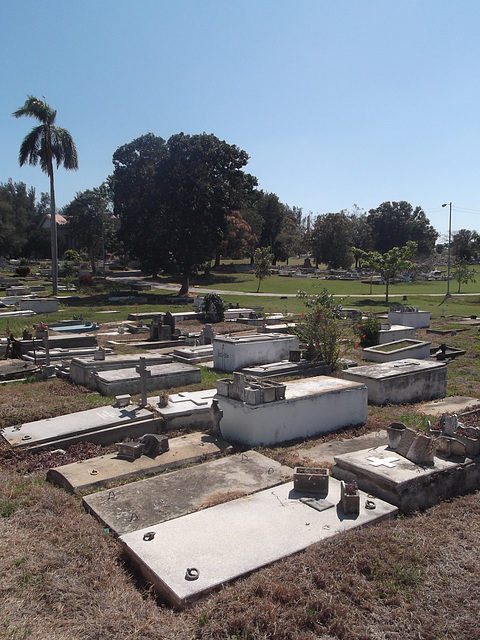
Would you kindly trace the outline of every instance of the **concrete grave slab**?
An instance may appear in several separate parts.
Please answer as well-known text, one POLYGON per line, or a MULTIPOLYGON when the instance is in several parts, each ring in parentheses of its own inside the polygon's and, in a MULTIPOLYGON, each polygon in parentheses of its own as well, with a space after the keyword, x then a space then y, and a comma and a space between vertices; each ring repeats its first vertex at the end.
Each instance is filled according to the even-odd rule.
MULTIPOLYGON (((361 494, 360 515, 345 515, 338 506, 320 512, 301 502, 302 495, 293 491, 293 481, 267 490, 121 536, 120 542, 133 562, 164 598, 175 607, 181 608, 225 584, 346 530, 363 526, 391 517, 397 513, 397 508, 378 499, 374 510, 365 510, 366 494, 361 494)), ((331 479, 327 501, 337 505, 340 499, 340 482, 331 479)))
POLYGON ((129 461, 119 458, 116 452, 50 469, 47 474, 47 479, 53 483, 75 493, 81 493, 107 486, 116 486, 128 478, 159 474, 185 465, 197 463, 222 455, 228 445, 225 441, 197 432, 170 439, 168 451, 155 458, 143 456, 133 461, 129 461))
POLYGON ((299 457, 307 458, 311 460, 315 463, 329 463, 333 464, 335 456, 342 454, 364 449, 368 449, 372 455, 376 455, 377 448, 387 446, 387 434, 386 430, 379 430, 372 433, 350 438, 337 439, 326 442, 321 442, 308 447, 299 448, 295 450, 299 457))
POLYGON ((452 396, 450 397, 436 400, 429 402, 423 403, 418 406, 418 410, 427 415, 436 416, 440 416, 444 413, 461 413, 469 407, 476 408, 480 407, 480 401, 478 398, 459 396, 452 396))
POLYGON ((330 367, 321 362, 315 363, 309 361, 303 360, 299 362, 294 362, 287 360, 265 364, 252 367, 246 367, 241 370, 243 374, 262 378, 266 377, 271 378, 286 376, 300 375, 314 377, 312 376, 327 375, 330 371, 330 367))
MULTIPOLYGON (((188 385, 202 381, 200 369, 194 366, 180 363, 166 363, 168 364, 154 365, 147 368, 151 375, 146 380, 146 385, 147 391, 152 391, 171 387, 188 385)), ((128 393, 133 394, 141 392, 141 377, 135 368, 126 368, 107 371, 102 371, 97 374, 96 379, 98 391, 103 395, 113 396, 128 393)))
POLYGON ((83 497, 84 506, 115 533, 121 535, 191 513, 210 506, 259 491, 285 482, 292 478, 292 470, 254 451, 249 451, 158 476, 109 490, 83 497))
POLYGON ((343 427, 364 424, 367 418, 367 389, 365 385, 327 376, 319 376, 286 383, 285 399, 254 405, 221 395, 216 396, 224 415, 220 425, 223 438, 249 445, 269 445, 299 438, 330 432, 343 427))
POLYGON ((187 346, 173 350, 173 357, 176 361, 188 364, 192 364, 201 363, 212 360, 213 356, 213 347, 212 343, 207 345, 187 346))
MULTIPOLYGON (((147 409, 131 405, 123 408, 111 406, 107 406, 41 420, 5 428, 0 433, 13 448, 25 448, 32 449, 53 446, 69 445, 84 440, 102 443, 101 433, 114 428, 131 426, 134 433, 138 425, 143 433, 148 433, 149 427, 153 431, 156 424, 153 412, 147 409)), ((127 437, 121 435, 122 431, 118 430, 118 437, 127 437)), ((111 441, 115 441, 115 432, 111 441)))
POLYGON ((433 466, 421 466, 410 461, 388 447, 376 449, 374 454, 368 449, 335 456, 335 464, 331 470, 333 477, 342 480, 356 480, 361 489, 397 506, 403 511, 408 512, 426 508, 446 499, 478 489, 480 485, 480 462, 467 459, 461 463, 435 457, 433 466))
POLYGON ((381 405, 386 404, 414 403, 432 399, 445 397, 447 382, 447 368, 444 362, 410 359, 405 359, 394 362, 361 366, 343 371, 343 378, 365 384, 368 389, 368 401, 373 404, 381 405))
POLYGON ((159 397, 155 396, 149 399, 150 403, 157 408, 157 410, 165 422, 165 430, 184 428, 209 429, 212 427, 211 409, 212 401, 216 394, 216 389, 211 389, 196 392, 183 392, 169 395, 168 405, 165 407, 158 407, 159 397))

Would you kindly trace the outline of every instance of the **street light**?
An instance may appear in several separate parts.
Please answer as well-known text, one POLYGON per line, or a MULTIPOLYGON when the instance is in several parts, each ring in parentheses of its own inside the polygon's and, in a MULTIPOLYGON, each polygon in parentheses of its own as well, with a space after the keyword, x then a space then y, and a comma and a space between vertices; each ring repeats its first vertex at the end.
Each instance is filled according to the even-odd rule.
POLYGON ((450 203, 445 203, 440 206, 444 207, 449 206, 449 220, 448 243, 448 249, 447 270, 447 287, 446 298, 451 297, 450 290, 450 275, 451 253, 451 222, 452 206, 452 202, 448 202, 450 203))

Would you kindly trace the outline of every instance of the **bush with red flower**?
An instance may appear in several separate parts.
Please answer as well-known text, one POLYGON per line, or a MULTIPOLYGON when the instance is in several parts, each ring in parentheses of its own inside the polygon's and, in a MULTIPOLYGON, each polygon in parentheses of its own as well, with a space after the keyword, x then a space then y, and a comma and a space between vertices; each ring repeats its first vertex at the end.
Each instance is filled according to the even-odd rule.
POLYGON ((372 313, 362 318, 362 320, 354 326, 354 333, 359 339, 359 345, 363 348, 373 346, 378 344, 379 334, 381 324, 378 318, 372 313))

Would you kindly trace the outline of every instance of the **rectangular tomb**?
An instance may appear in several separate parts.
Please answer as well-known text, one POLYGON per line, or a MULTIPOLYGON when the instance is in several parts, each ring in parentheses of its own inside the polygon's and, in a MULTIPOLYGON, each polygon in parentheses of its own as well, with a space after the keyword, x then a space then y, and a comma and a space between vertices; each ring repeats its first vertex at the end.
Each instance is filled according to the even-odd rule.
POLYGON ((362 490, 395 505, 405 512, 409 512, 429 507, 441 501, 480 488, 480 462, 469 459, 459 462, 436 457, 432 466, 425 466, 414 463, 388 447, 379 447, 374 451, 367 449, 335 456, 335 464, 332 468, 332 475, 339 480, 350 480, 355 479, 362 490))
POLYGON ((375 405, 413 403, 445 397, 447 384, 447 368, 444 362, 409 359, 394 362, 356 367, 343 371, 344 379, 361 383, 366 385, 368 389, 368 401, 375 405))
POLYGON ((133 477, 152 476, 176 469, 186 465, 197 464, 208 459, 217 458, 223 454, 228 445, 224 440, 199 432, 195 432, 169 439, 169 450, 154 458, 144 455, 132 461, 121 458, 114 452, 64 465, 49 470, 47 474, 47 480, 72 492, 78 493, 91 492, 102 487, 114 487, 133 477))
POLYGON ((407 359, 424 359, 430 357, 430 342, 408 339, 392 342, 362 349, 362 358, 367 361, 381 363, 390 362, 407 359))
MULTIPOLYGON (((149 374, 146 380, 146 385, 147 391, 151 391, 178 386, 184 386, 202 381, 200 369, 194 366, 180 363, 171 363, 169 364, 155 365, 147 368, 149 374)), ((96 376, 97 389, 103 395, 115 396, 128 393, 133 394, 140 393, 141 389, 141 377, 134 367, 124 369, 99 372, 96 376)))
POLYGON ((248 366, 276 362, 288 359, 290 351, 299 349, 298 337, 285 334, 254 334, 256 335, 238 337, 232 336, 215 336, 213 343, 213 354, 214 368, 226 372, 238 371, 248 366))
POLYGON ((254 451, 248 451, 161 475, 118 487, 114 491, 108 490, 83 497, 83 505, 115 533, 121 535, 191 513, 210 506, 259 491, 285 482, 291 479, 293 473, 291 469, 254 451))
MULTIPOLYGON (((147 409, 131 405, 123 408, 111 406, 107 406, 22 424, 5 428, 1 431, 2 435, 12 447, 19 447, 34 448, 47 447, 54 443, 58 446, 62 443, 72 444, 83 439, 104 444, 101 437, 102 432, 121 427, 132 427, 131 437, 135 437, 135 427, 141 423, 140 428, 144 433, 156 430, 151 423, 156 419, 153 412, 147 409), (94 433, 98 435, 96 439, 90 438, 94 433), (89 434, 89 439, 85 435, 89 434)), ((115 431, 110 442, 114 442, 116 437, 125 437, 129 434, 115 436, 115 431)))
POLYGON ((167 406, 163 407, 158 406, 159 396, 149 398, 149 402, 153 404, 160 415, 165 422, 165 430, 188 428, 203 429, 208 430, 213 426, 212 419, 212 415, 210 409, 216 392, 215 388, 206 390, 193 392, 183 392, 169 395, 167 406))
MULTIPOLYGON (((70 376, 73 382, 93 389, 97 388, 94 376, 94 372, 124 369, 135 367, 140 361, 140 355, 117 355, 108 356, 100 360, 93 357, 77 357, 73 358, 70 364, 70 376)), ((172 357, 164 354, 143 354, 147 368, 154 365, 166 364, 172 362, 172 357)))
POLYGON ((337 506, 340 499, 340 483, 332 478, 326 501, 330 507, 320 511, 301 501, 302 495, 294 491, 292 482, 162 523, 120 536, 120 541, 130 559, 168 602, 177 608, 181 608, 225 584, 346 530, 360 527, 392 517, 397 512, 397 508, 380 500, 375 501, 375 509, 364 508, 367 496, 362 494, 359 515, 346 514, 337 506))
POLYGON ((395 341, 407 339, 415 339, 415 327, 412 327, 400 325, 390 325, 390 328, 384 328, 380 329, 378 337, 378 343, 383 344, 395 341))
MULTIPOLYGON (((284 399, 254 404, 223 395, 216 396, 223 414, 220 424, 222 435, 225 439, 250 445, 270 445, 299 438, 330 432, 344 427, 365 424, 367 417, 367 388, 363 383, 351 382, 327 376, 319 376, 286 383, 285 395, 284 399)), ((246 398, 254 398, 256 390, 247 390, 246 398)))
POLYGON ((394 310, 390 310, 388 313, 388 322, 392 325, 396 324, 399 325, 403 325, 408 327, 421 328, 428 328, 430 325, 430 319, 431 313, 428 311, 421 311, 416 308, 404 308, 398 311, 394 310))

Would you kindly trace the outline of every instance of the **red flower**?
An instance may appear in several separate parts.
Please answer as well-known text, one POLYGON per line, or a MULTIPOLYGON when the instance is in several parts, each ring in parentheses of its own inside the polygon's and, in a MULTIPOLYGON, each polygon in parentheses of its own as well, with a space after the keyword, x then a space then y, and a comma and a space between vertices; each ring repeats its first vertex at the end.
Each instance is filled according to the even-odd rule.
POLYGON ((355 344, 355 348, 358 348, 359 346, 359 344, 355 344))
POLYGON ((366 338, 366 334, 365 333, 362 337, 364 340, 366 338))

